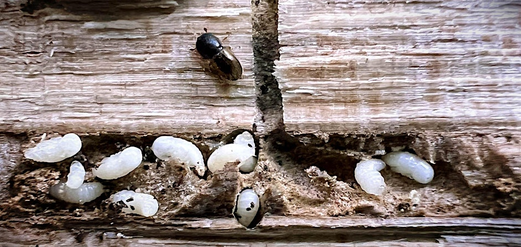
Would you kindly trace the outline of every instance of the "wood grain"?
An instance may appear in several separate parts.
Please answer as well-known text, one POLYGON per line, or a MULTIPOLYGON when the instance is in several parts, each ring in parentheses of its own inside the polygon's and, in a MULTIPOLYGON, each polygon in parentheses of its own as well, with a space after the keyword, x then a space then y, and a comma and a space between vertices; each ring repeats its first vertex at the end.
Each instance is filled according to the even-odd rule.
MULTIPOLYGON (((42 244, 57 244, 68 243, 69 245, 86 243, 98 246, 131 245, 190 245, 213 246, 217 245, 248 246, 278 246, 298 243, 304 246, 352 246, 359 243, 373 246, 377 244, 391 246, 444 246, 467 244, 482 245, 521 244, 521 239, 519 235, 521 221, 517 219, 441 218, 437 219, 415 218, 374 219, 350 217, 344 218, 268 217, 254 230, 246 231, 241 227, 237 227, 231 219, 221 218, 169 220, 161 223, 157 222, 152 226, 150 222, 138 220, 134 222, 126 222, 123 226, 116 221, 109 225, 104 222, 93 223, 77 221, 70 221, 64 225, 75 230, 69 231, 58 230, 54 236, 34 235, 21 239, 6 237, 10 234, 17 237, 20 232, 6 228, 0 228, 0 232, 6 233, 0 236, 0 241, 7 243, 42 244)), ((34 225, 45 225, 44 221, 34 225)), ((38 228, 34 228, 33 232, 39 232, 38 228)), ((23 226, 27 223, 18 223, 23 226)))
POLYGON ((521 99, 519 89, 521 85, 521 5, 516 1, 454 1, 448 0, 390 1, 315 1, 292 0, 279 2, 279 35, 281 56, 276 65, 284 101, 284 119, 288 130, 304 132, 324 131, 337 133, 374 132, 404 132, 417 130, 478 132, 491 133, 498 131, 519 131, 521 116, 521 99))
POLYGON ((10 196, 9 191, 9 182, 14 173, 14 168, 21 162, 22 158, 20 154, 21 144, 20 139, 12 135, 0 134, 0 196, 0 200, 4 200, 10 196))
POLYGON ((521 77, 521 5, 515 1, 462 1, 445 0, 393 1, 339 1, 213 0, 182 1, 122 0, 70 0, 40 1, 11 0, 0 5, 0 191, 7 200, 1 205, 0 242, 7 244, 48 245, 202 245, 278 246, 296 242, 307 245, 388 245, 405 246, 419 244, 434 246, 503 244, 520 245, 521 185, 520 95, 521 77), (135 216, 112 215, 102 200, 81 206, 56 203, 45 191, 64 174, 69 164, 44 165, 24 160, 21 154, 32 138, 43 132, 78 132, 87 145, 79 156, 92 168, 97 161, 124 145, 136 145, 145 150, 157 135, 170 133, 192 139, 202 147, 206 157, 221 134, 236 128, 252 129, 260 136, 259 165, 253 174, 230 173, 232 189, 251 186, 267 197, 268 214, 254 231, 246 231, 229 216, 234 191, 224 189, 218 178, 189 176, 151 161, 131 175, 112 183, 107 194, 132 186, 154 194, 161 202, 162 210, 155 218, 145 219, 135 216), (352 172, 357 162, 400 145, 435 164, 436 178, 430 185, 419 185, 387 170, 383 173, 391 190, 382 198, 367 196, 355 183, 352 172), (205 27, 229 44, 245 68, 243 79, 225 85, 203 69, 204 63, 192 48, 205 27), (421 205, 409 205, 412 189, 422 195, 421 205), (129 238, 105 238, 103 233, 121 233, 129 238), (185 210, 178 216, 175 203, 185 210), (483 216, 496 218, 474 218, 461 216, 483 216), (218 218, 209 218, 205 211, 218 218))
POLYGON ((240 127, 251 128, 255 112, 252 67, 251 27, 249 2, 244 0, 230 1, 159 1, 155 2, 143 1, 93 1, 83 5, 81 1, 58 1, 59 7, 36 10, 31 14, 21 11, 19 6, 27 1, 10 1, 1 7, 0 24, 2 28, 0 32, 0 130, 19 133, 29 131, 34 132, 56 131, 137 133, 216 132, 240 127), (203 27, 223 39, 225 45, 231 46, 244 68, 244 79, 226 84, 202 70, 202 60, 194 49, 197 36, 204 32, 203 27), (115 11, 105 13, 111 7, 115 11))

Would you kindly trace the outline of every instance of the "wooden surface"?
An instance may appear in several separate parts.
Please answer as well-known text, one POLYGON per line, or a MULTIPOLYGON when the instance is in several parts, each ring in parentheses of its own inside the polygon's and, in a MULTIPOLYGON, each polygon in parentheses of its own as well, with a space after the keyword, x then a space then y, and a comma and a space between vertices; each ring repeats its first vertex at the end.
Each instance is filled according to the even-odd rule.
POLYGON ((222 245, 227 246, 285 246, 289 245, 308 246, 373 246, 377 245, 392 246, 459 246, 463 244, 467 246, 516 246, 521 244, 521 240, 519 236, 521 221, 516 219, 441 218, 437 219, 413 218, 376 219, 351 217, 347 218, 266 217, 258 228, 248 231, 236 226, 231 219, 220 218, 168 220, 160 223, 155 222, 152 230, 150 222, 140 220, 123 224, 116 222, 110 225, 96 224, 71 220, 58 227, 71 227, 72 231, 64 231, 60 229, 53 235, 46 238, 35 236, 18 237, 13 229, 1 229, 0 240, 4 243, 38 244, 42 246, 90 244, 97 246, 162 246, 166 245, 181 246, 189 245, 206 246, 222 245), (12 234, 16 237, 6 237, 12 234))
POLYGON ((248 1, 184 1, 181 5, 174 1, 151 2, 141 1, 140 5, 132 1, 92 1, 87 5, 77 1, 58 1, 62 6, 37 10, 32 14, 20 10, 20 5, 27 1, 8 1, 0 7, 0 131, 21 133, 31 131, 42 133, 48 131, 143 133, 212 132, 237 128, 251 128, 255 112, 252 58, 250 14, 251 9, 248 1), (226 85, 203 71, 199 55, 194 51, 196 38, 204 32, 203 27, 215 34, 231 47, 244 67, 244 79, 226 85), (106 8, 111 8, 115 13, 103 13, 106 8))
POLYGON ((38 1, 11 0, 0 4, 0 218, 0 243, 27 245, 44 244, 125 245, 209 245, 276 246, 299 242, 302 246, 409 245, 445 246, 466 244, 485 245, 521 245, 519 229, 521 210, 521 145, 520 133, 521 107, 521 4, 517 1, 305 1, 247 0, 149 1, 92 1, 74 0, 38 1), (75 207, 58 203, 47 195, 48 187, 64 176, 69 163, 44 165, 24 160, 21 153, 44 132, 78 132, 85 144, 80 157, 87 160, 89 170, 102 158, 124 145, 136 145, 145 150, 156 136, 170 134, 187 138, 202 147, 205 158, 221 136, 237 128, 253 129, 260 141, 259 165, 253 174, 230 174, 236 179, 224 182, 231 188, 253 187, 267 198, 267 215, 255 231, 245 231, 230 216, 230 191, 220 192, 219 179, 190 177, 178 170, 148 161, 147 166, 109 185, 111 193, 118 189, 137 186, 159 198, 163 210, 154 218, 145 220, 136 216, 110 216, 102 201, 75 207), (423 187, 385 169, 383 173, 390 191, 381 198, 366 195, 354 181, 353 171, 357 162, 397 147, 413 151, 433 164, 436 175, 433 183, 423 187), (193 48, 204 27, 230 45, 244 67, 244 78, 232 83, 222 83, 203 69, 203 62, 193 48), (412 189, 422 196, 420 205, 409 205, 412 189), (123 234, 119 238, 103 237, 106 232, 123 234))
POLYGON ((518 133, 521 119, 521 100, 519 89, 521 85, 521 45, 520 2, 511 0, 491 1, 423 0, 417 1, 317 1, 294 0, 280 2, 279 21, 280 61, 276 62, 284 103, 284 120, 288 130, 303 132, 321 131, 326 132, 362 133, 403 132, 419 130, 475 132, 479 133, 514 132, 518 133))

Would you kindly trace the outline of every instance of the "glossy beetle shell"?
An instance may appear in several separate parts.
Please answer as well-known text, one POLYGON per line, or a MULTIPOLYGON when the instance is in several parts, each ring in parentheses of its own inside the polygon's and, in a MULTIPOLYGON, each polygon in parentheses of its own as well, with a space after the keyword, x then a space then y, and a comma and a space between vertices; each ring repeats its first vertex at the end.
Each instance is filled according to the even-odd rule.
POLYGON ((206 59, 211 59, 210 68, 212 72, 220 77, 230 80, 237 80, 241 78, 242 74, 242 67, 240 63, 231 50, 227 47, 223 47, 221 41, 214 35, 210 33, 205 33, 197 38, 196 47, 197 50, 202 57, 206 59))
POLYGON ((223 48, 222 44, 218 38, 214 35, 211 33, 205 33, 203 34, 197 38, 196 47, 197 50, 203 58, 207 59, 211 59, 212 58, 216 55, 223 50, 223 48))

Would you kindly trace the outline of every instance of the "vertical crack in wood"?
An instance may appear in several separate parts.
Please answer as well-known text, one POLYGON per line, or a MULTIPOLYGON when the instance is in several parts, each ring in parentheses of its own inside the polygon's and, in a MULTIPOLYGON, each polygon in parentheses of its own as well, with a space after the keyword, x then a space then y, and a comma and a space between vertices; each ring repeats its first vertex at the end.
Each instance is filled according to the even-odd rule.
POLYGON ((261 135, 265 135, 275 130, 284 130, 282 96, 277 79, 273 74, 275 65, 275 60, 279 58, 278 23, 278 0, 251 0, 252 10, 252 38, 254 57, 254 68, 256 95, 256 101, 257 113, 255 118, 254 131, 261 135))

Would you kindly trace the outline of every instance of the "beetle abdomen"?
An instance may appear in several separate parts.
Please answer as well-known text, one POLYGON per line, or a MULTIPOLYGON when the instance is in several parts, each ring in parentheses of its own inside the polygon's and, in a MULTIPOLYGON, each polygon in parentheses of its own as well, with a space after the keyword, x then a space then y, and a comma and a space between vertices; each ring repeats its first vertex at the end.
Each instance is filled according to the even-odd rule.
POLYGON ((196 44, 196 48, 200 55, 205 59, 211 59, 210 67, 210 71, 218 76, 218 77, 223 78, 230 80, 239 80, 242 76, 242 67, 240 63, 231 50, 227 47, 223 47, 221 41, 214 35, 210 33, 205 33, 197 38, 196 44))

